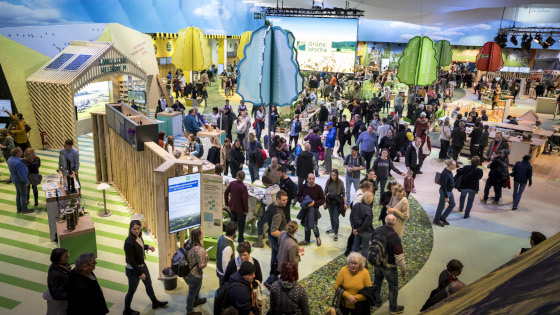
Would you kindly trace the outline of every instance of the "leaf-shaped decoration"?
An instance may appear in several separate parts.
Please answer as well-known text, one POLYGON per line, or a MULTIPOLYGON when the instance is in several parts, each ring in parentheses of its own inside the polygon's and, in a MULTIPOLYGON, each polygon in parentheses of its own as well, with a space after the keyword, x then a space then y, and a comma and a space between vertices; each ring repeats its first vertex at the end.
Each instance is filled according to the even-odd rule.
POLYGON ((503 66, 504 62, 502 56, 502 50, 500 46, 495 42, 487 42, 480 48, 479 52, 476 57, 475 66, 478 70, 483 71, 496 71, 500 70, 503 66))
POLYGON ((212 63, 211 56, 211 50, 205 37, 203 31, 198 28, 193 27, 189 27, 179 31, 178 33, 177 46, 172 56, 172 61, 176 67, 185 71, 200 71, 208 69, 212 63))
POLYGON ((438 66, 448 66, 451 64, 452 60, 452 55, 451 46, 448 40, 440 40, 435 43, 434 47, 436 51, 436 58, 438 61, 438 66))
POLYGON ((237 55, 240 61, 241 60, 244 58, 244 48, 249 42, 251 37, 252 31, 245 31, 247 32, 242 33, 239 45, 237 51, 237 55))
POLYGON ((433 42, 430 38, 417 36, 409 41, 398 63, 397 77, 401 83, 404 83, 408 85, 428 85, 433 83, 437 78, 437 71, 438 61, 435 57, 436 53, 433 42))

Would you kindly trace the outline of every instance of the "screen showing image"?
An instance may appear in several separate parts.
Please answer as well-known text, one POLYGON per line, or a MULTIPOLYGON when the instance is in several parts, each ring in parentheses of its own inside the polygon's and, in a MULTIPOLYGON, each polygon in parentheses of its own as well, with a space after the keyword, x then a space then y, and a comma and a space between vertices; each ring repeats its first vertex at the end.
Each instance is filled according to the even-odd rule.
POLYGON ((141 104, 145 104, 146 100, 145 99, 145 92, 143 91, 129 91, 128 94, 128 98, 130 101, 134 99, 135 103, 141 104))
POLYGON ((125 120, 125 125, 126 135, 125 140, 129 143, 136 148, 137 148, 136 137, 136 128, 135 124, 129 121, 130 120, 125 120))
POLYGON ((306 70, 350 73, 354 70, 357 36, 358 19, 311 18, 289 17, 270 17, 269 19, 272 25, 281 27, 292 32, 295 38, 295 44, 298 56, 298 60, 301 70, 306 70))
POLYGON ((0 117, 9 117, 8 113, 5 112, 5 110, 9 111, 11 114, 12 110, 11 106, 11 102, 10 100, 2 99, 0 101, 0 117))
POLYGON ((77 93, 74 97, 74 104, 77 108, 78 115, 78 119, 81 119, 90 117, 90 112, 95 111, 103 111, 105 108, 105 104, 109 102, 109 81, 103 81, 90 84, 85 87, 77 93))
POLYGON ((168 201, 169 209, 168 213, 169 221, 169 234, 173 233, 201 225, 201 173, 195 173, 191 174, 168 178, 168 201))

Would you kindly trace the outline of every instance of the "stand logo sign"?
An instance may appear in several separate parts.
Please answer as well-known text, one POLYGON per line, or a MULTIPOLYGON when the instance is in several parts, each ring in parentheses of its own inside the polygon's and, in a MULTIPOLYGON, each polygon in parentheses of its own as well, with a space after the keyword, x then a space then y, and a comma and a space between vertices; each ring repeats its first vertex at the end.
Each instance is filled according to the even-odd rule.
POLYGON ((122 71, 126 70, 126 66, 127 60, 126 58, 106 58, 104 59, 100 59, 98 64, 100 67, 101 73, 110 73, 122 71))
POLYGON ((332 47, 332 42, 320 41, 297 41, 297 44, 298 50, 313 53, 321 53, 325 54, 330 52, 332 47))
POLYGON ((166 46, 166 50, 169 52, 173 51, 172 50, 172 44, 171 40, 167 42, 166 46))

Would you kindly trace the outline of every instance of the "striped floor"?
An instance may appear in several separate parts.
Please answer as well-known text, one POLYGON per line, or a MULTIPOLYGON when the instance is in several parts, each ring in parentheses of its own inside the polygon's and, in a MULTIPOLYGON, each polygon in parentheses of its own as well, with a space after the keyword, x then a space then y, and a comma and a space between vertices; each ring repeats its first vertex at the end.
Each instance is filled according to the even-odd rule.
MULTIPOLYGON (((47 288, 46 283, 50 252, 57 245, 50 242, 47 215, 45 209, 45 200, 43 192, 39 190, 39 207, 34 207, 35 213, 26 215, 16 214, 15 195, 15 186, 8 184, 0 183, 0 314, 36 314, 45 313, 46 303, 42 298, 42 294, 47 288)), ((113 212, 113 217, 101 218, 96 214, 103 209, 103 195, 96 190, 95 173, 93 158, 93 145, 91 140, 85 137, 79 137, 80 159, 80 177, 85 205, 95 224, 98 247, 98 262, 95 272, 104 291, 105 297, 112 310, 118 308, 113 304, 119 304, 118 310, 122 311, 122 306, 128 286, 124 266, 123 242, 126 237, 131 213, 126 204, 113 188, 107 190, 107 208, 113 212)), ((57 170, 58 154, 57 150, 37 150, 37 155, 41 157, 42 164, 40 170, 44 176, 53 173, 57 170)), ((147 257, 150 270, 155 276, 157 269, 157 251, 147 257)), ((9 171, 5 162, 0 167, 0 180, 8 179, 9 171)), ((137 295, 135 302, 141 301, 148 306, 149 300, 145 294, 137 295)), ((157 246, 149 235, 145 233, 144 238, 147 244, 157 246)))

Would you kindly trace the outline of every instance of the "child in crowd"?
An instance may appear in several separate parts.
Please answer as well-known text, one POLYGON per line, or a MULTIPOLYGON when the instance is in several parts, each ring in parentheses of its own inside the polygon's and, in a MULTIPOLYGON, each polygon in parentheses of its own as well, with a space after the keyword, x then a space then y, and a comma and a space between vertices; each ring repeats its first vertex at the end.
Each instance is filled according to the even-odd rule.
POLYGON ((413 170, 408 170, 407 174, 404 179, 404 187, 406 194, 407 199, 411 192, 415 193, 414 179, 413 174, 413 170))

